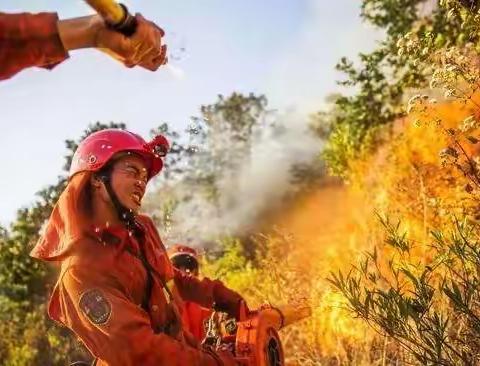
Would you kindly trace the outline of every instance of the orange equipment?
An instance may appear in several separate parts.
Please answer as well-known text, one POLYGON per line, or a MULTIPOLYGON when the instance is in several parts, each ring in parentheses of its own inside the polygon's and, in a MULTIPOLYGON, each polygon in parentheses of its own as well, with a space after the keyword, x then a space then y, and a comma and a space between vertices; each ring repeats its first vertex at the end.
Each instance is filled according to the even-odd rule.
POLYGON ((222 348, 226 348, 233 352, 238 363, 243 366, 284 366, 285 364, 283 348, 277 331, 284 327, 310 316, 311 314, 311 308, 307 305, 287 305, 280 307, 276 307, 269 305, 264 305, 258 310, 249 314, 246 313, 245 307, 241 310, 240 320, 227 319, 223 313, 213 312, 207 324, 207 333, 203 342, 204 346, 211 347, 215 349, 222 348))

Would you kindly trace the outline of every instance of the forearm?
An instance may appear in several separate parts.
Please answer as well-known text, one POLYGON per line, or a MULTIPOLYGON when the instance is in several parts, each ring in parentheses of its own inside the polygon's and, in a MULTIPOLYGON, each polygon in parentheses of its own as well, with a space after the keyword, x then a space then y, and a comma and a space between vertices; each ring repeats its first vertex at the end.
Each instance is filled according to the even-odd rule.
POLYGON ((98 32, 104 25, 103 21, 97 14, 92 16, 88 16, 62 20, 58 20, 57 24, 59 35, 63 45, 66 50, 71 50, 95 47, 97 43, 97 36, 98 32))
POLYGON ((226 287, 221 281, 205 278, 201 281, 194 277, 185 275, 176 270, 174 279, 181 297, 185 300, 194 302, 206 308, 211 308, 215 304, 218 309, 226 312, 233 316, 237 317, 239 311, 240 303, 243 299, 238 293, 226 287))

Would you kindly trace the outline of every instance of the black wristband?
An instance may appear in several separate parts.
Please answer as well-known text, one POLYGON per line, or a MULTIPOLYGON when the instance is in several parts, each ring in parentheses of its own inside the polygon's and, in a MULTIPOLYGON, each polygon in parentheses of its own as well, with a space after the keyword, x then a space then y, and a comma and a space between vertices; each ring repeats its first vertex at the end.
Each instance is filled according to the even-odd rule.
POLYGON ((111 28, 118 32, 119 32, 128 37, 132 36, 135 32, 137 27, 137 19, 129 13, 128 9, 124 4, 120 3, 119 5, 123 8, 124 12, 124 16, 122 20, 118 23, 114 24, 108 24, 111 28))

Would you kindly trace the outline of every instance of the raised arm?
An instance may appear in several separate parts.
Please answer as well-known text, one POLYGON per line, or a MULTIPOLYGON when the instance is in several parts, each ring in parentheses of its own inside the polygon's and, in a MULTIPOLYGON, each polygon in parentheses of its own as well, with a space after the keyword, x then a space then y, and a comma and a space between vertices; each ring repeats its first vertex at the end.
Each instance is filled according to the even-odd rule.
POLYGON ((204 307, 209 308, 215 307, 215 309, 228 313, 229 315, 238 319, 240 310, 240 304, 244 300, 242 296, 236 292, 228 288, 219 280, 211 280, 207 278, 200 280, 193 276, 187 275, 180 271, 175 269, 174 281, 182 299, 194 302, 204 307))
POLYGON ((52 68, 69 57, 68 51, 85 48, 96 48, 100 50, 129 67, 140 66, 149 70, 154 71, 167 62, 167 47, 162 44, 163 30, 153 23, 143 18, 140 14, 136 14, 137 27, 135 33, 128 37, 109 28, 98 15, 59 20, 56 13, 46 13, 32 14, 28 13, 14 14, 0 13, 0 80, 7 79, 26 68, 35 67, 52 68))

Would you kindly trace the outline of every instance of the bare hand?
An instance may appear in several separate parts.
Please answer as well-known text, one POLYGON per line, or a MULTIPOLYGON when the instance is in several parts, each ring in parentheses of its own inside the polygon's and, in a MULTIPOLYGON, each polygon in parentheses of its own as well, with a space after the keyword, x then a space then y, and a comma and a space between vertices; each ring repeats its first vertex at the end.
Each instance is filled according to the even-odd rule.
POLYGON ((162 38, 164 35, 164 31, 154 23, 147 20, 138 13, 135 17, 137 21, 137 28, 135 32, 131 37, 127 37, 105 26, 98 29, 95 40, 95 46, 99 48, 120 61, 127 67, 133 67, 138 65, 149 70, 154 71, 168 62, 167 53, 167 46, 162 44, 162 38))

